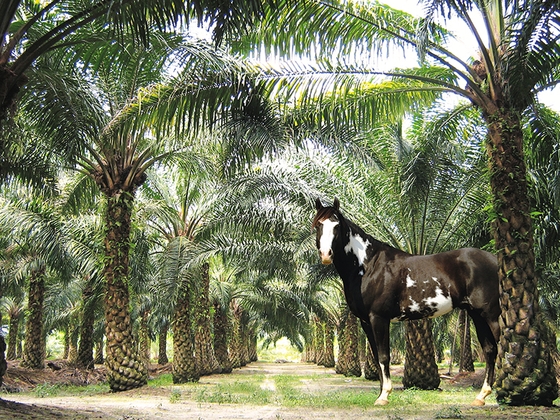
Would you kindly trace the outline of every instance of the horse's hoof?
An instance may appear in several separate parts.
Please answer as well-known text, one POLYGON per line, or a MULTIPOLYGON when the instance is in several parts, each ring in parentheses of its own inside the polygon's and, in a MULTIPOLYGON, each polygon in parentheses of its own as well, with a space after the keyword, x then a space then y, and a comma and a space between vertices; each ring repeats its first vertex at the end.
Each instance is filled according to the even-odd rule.
POLYGON ((389 401, 387 400, 379 400, 379 399, 375 401, 374 405, 385 406, 383 405, 388 405, 389 403, 389 401))
POLYGON ((471 405, 474 406, 483 406, 485 405, 485 401, 482 400, 477 398, 477 399, 474 400, 471 405))

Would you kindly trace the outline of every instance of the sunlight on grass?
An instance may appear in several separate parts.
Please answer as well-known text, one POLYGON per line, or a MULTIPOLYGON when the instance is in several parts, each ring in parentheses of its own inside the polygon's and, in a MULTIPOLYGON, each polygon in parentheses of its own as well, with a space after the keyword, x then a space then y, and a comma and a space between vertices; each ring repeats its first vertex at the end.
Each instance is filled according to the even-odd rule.
POLYGON ((201 403, 252 405, 271 405, 293 409, 355 410, 370 413, 373 418, 399 419, 410 418, 455 419, 492 417, 498 413, 498 417, 510 412, 511 408, 497 406, 494 394, 488 397, 486 408, 470 407, 479 390, 473 387, 458 387, 448 381, 442 381, 442 390, 426 391, 402 388, 402 377, 395 376, 393 381, 394 389, 388 406, 374 406, 379 390, 379 382, 333 374, 252 374, 248 374, 235 369, 232 374, 202 377, 200 382, 178 385, 173 385, 171 374, 166 374, 149 381, 149 387, 161 387, 169 389, 169 402, 178 402, 192 400, 201 403))

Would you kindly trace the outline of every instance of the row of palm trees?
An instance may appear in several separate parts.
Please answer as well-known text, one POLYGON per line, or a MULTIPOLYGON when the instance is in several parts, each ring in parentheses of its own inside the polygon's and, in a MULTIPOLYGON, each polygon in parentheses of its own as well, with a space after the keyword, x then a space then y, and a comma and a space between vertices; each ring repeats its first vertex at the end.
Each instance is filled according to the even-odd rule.
MULTIPOLYGON (((538 310, 537 274, 548 277, 544 289, 553 291, 556 235, 555 161, 556 117, 534 103, 534 94, 556 84, 560 58, 557 33, 558 5, 551 1, 521 4, 496 1, 464 2, 427 2, 423 20, 380 4, 329 1, 325 2, 241 1, 224 8, 212 2, 147 1, 131 0, 115 4, 106 1, 39 3, 13 0, 1 3, 0 79, 1 119, 3 176, 7 182, 14 174, 56 192, 61 168, 72 183, 59 220, 46 210, 45 223, 52 233, 62 229, 61 219, 98 215, 102 228, 96 242, 97 264, 84 270, 75 259, 63 265, 72 250, 46 243, 38 226, 17 242, 35 257, 28 268, 31 328, 39 328, 43 285, 51 276, 65 282, 82 269, 83 279, 102 278, 110 384, 115 391, 144 384, 147 370, 133 340, 132 318, 145 319, 147 309, 133 315, 128 305, 139 291, 131 287, 133 277, 145 286, 151 277, 161 275, 151 259, 135 257, 174 251, 184 264, 158 266, 178 274, 172 302, 184 301, 187 273, 206 279, 204 266, 218 256, 235 268, 246 307, 252 313, 266 302, 276 309, 260 315, 259 329, 272 335, 280 332, 301 345, 302 319, 321 310, 315 298, 329 291, 331 272, 308 273, 314 249, 306 227, 309 205, 316 196, 341 198, 348 213, 379 238, 410 252, 427 253, 464 244, 485 246, 491 231, 500 264, 503 309, 510 319, 522 319, 526 329, 506 324, 500 341, 498 401, 513 404, 550 404, 558 392, 550 355, 555 343, 538 310), (170 216, 138 219, 151 208, 137 205, 141 195, 160 194, 156 179, 177 164, 188 185, 203 178, 208 189, 223 192, 194 205, 178 217, 177 229, 155 248, 138 246, 136 241, 145 236, 151 244, 153 231, 136 230, 136 219, 167 229, 170 216), (472 34, 481 56, 465 60, 446 47, 450 32, 437 19, 439 15, 461 19, 472 34), (419 66, 387 72, 374 71, 365 56, 395 45, 417 52, 419 66), (222 51, 202 41, 164 30, 167 24, 193 26, 192 17, 209 24, 215 41, 229 48, 222 51), (230 53, 230 48, 246 53, 261 51, 288 58, 307 58, 278 67, 252 66, 230 53), (436 101, 445 93, 459 95, 469 102, 442 111, 436 101), (399 123, 406 113, 416 112, 408 144, 399 123), (490 170, 483 174, 476 146, 485 143, 490 170), (504 358, 513 348, 520 353, 518 359, 504 358), (525 381, 538 364, 538 376, 525 381), (480 25, 472 18, 477 11, 483 19, 480 25)), ((42 203, 26 200, 31 215, 42 203)))

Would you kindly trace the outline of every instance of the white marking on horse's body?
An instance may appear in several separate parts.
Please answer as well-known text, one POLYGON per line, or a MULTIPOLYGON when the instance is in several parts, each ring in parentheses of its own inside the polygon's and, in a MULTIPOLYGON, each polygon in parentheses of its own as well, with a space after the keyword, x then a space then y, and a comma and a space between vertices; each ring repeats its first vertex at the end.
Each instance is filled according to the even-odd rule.
POLYGON ((411 278, 409 273, 406 278, 407 284, 407 288, 415 287, 416 285, 416 281, 411 278))
POLYGON ((440 316, 445 314, 449 312, 453 309, 453 305, 451 297, 443 295, 442 288, 436 287, 436 296, 434 297, 425 298, 423 301, 426 305, 434 308, 435 312, 431 316, 432 318, 440 316))
POLYGON ((409 306, 409 310, 412 312, 420 312, 420 306, 418 302, 415 302, 411 297, 410 299, 411 303, 409 306))
POLYGON ((367 248, 370 244, 368 240, 364 241, 362 237, 357 234, 352 234, 352 230, 350 236, 348 244, 343 248, 347 254, 351 252, 355 255, 358 260, 358 265, 362 267, 367 255, 367 248))

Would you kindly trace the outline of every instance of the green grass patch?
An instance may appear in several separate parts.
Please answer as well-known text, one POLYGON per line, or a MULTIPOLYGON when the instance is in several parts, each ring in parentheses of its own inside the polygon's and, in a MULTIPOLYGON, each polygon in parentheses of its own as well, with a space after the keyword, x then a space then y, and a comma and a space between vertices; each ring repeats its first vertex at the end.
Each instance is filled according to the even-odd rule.
POLYGON ((231 383, 219 384, 213 387, 200 387, 195 394, 195 401, 200 402, 226 404, 243 404, 266 405, 272 403, 274 399, 274 393, 272 390, 262 389, 259 383, 251 381, 236 381, 231 383))
POLYGON ((91 396, 98 395, 110 392, 110 388, 108 384, 82 385, 79 386, 75 385, 67 385, 49 384, 46 383, 42 384, 38 384, 32 391, 34 395, 41 398, 59 396, 91 396))
POLYGON ((163 386, 168 386, 173 385, 172 373, 165 373, 167 374, 162 374, 158 376, 148 380, 148 386, 158 387, 163 386))

